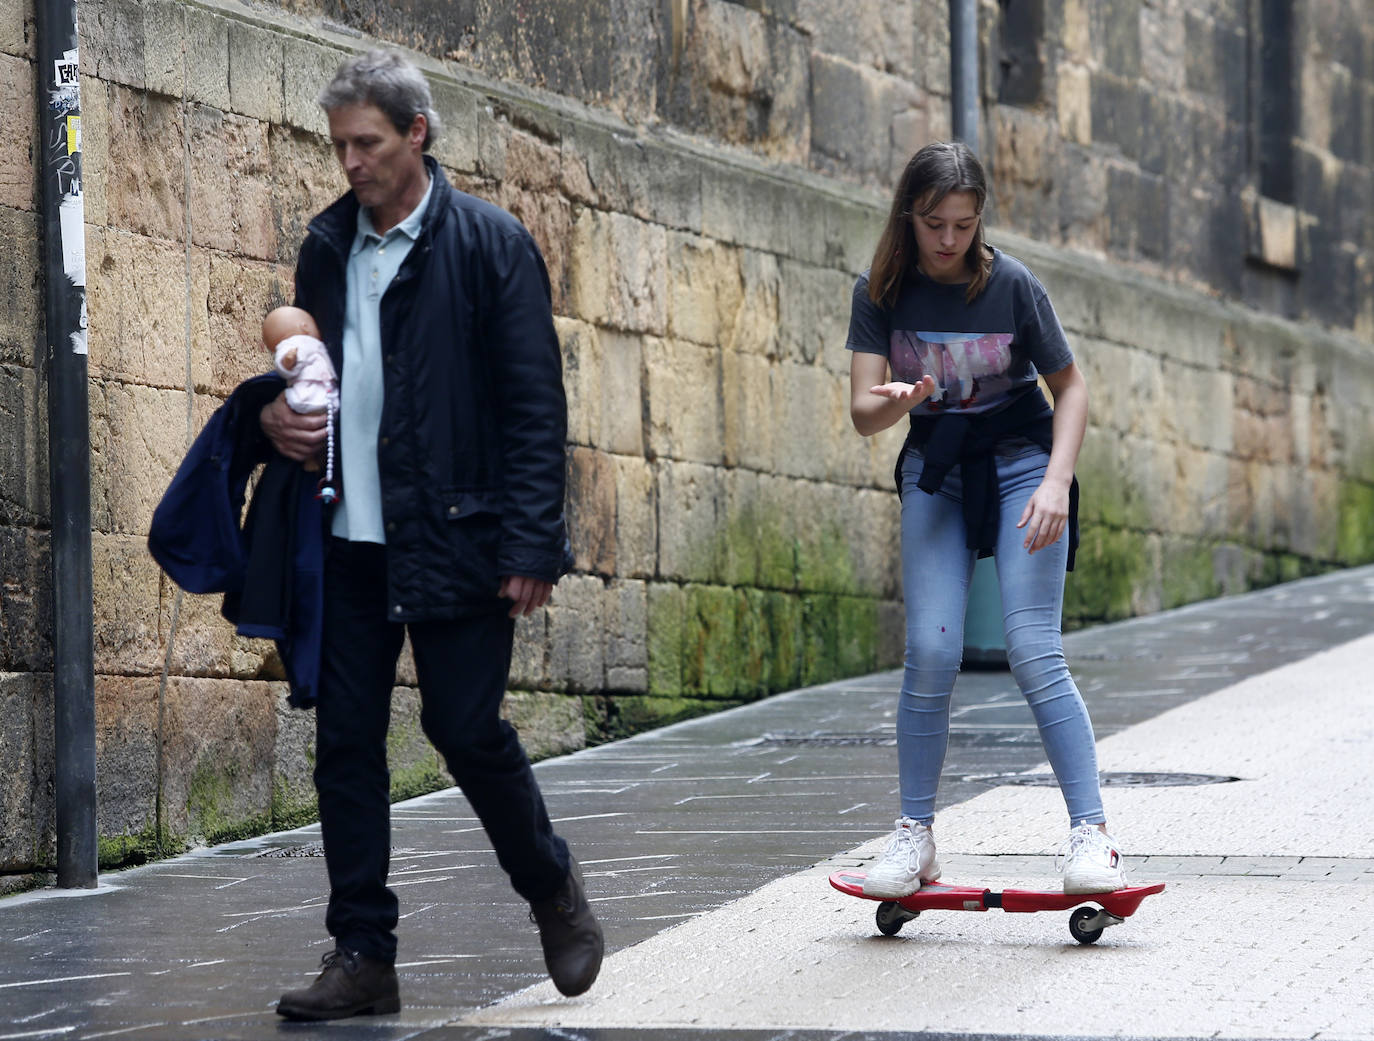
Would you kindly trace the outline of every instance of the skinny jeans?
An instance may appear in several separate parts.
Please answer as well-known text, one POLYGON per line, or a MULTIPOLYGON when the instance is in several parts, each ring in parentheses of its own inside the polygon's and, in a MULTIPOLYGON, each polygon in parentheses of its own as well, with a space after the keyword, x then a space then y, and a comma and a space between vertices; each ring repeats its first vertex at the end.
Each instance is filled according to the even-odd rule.
MULTIPOLYGON (((937 789, 948 745, 951 696, 962 659, 965 614, 977 551, 967 549, 960 469, 955 466, 934 495, 916 488, 924 460, 918 451, 909 450, 904 460, 901 513, 903 582, 906 622, 905 666, 897 716, 897 741, 902 815, 927 824, 933 822, 937 789)), ((1044 477, 1049 455, 1040 447, 1018 440, 1005 442, 995 459, 1000 494, 998 534, 995 555, 1008 657, 1013 677, 1029 705, 1048 758, 1064 798, 1071 823, 1104 824, 1094 735, 1086 707, 1066 665, 1062 643, 1062 610, 1068 535, 1030 555, 1023 546, 1026 531, 1016 527, 1026 504, 1044 477)))
POLYGON ((421 696, 421 726, 475 811, 516 891, 528 901, 542 900, 555 893, 570 871, 568 847, 554 832, 532 770, 514 729, 500 717, 513 644, 514 622, 503 612, 407 624, 387 621, 385 546, 334 538, 327 542, 324 584, 324 640, 317 715, 315 780, 330 893, 325 926, 340 944, 380 961, 395 962, 398 900, 387 884, 390 847, 390 790, 386 742, 397 663, 408 628, 421 696))

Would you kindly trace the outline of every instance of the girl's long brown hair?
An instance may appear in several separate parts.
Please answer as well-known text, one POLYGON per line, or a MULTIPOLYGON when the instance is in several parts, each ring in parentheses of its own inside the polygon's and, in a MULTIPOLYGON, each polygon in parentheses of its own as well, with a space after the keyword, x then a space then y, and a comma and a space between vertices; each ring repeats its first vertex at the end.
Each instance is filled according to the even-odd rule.
POLYGON ((974 193, 980 220, 966 256, 972 275, 965 298, 970 302, 985 288, 992 269, 993 253, 985 243, 982 215, 987 196, 986 177, 982 164, 963 142, 938 142, 924 146, 910 159, 899 180, 890 211, 870 266, 868 294, 874 303, 887 308, 894 306, 903 284, 916 273, 918 260, 912 216, 930 214, 951 191, 969 191, 974 193))

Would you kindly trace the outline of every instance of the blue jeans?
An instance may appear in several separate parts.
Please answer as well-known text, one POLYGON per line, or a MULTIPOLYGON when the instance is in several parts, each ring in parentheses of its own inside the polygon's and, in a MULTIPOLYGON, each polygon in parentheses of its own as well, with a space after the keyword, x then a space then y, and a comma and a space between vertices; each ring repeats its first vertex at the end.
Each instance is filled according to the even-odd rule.
MULTIPOLYGON (((959 468, 954 468, 934 496, 916 488, 924 460, 918 452, 909 452, 903 466, 902 554, 906 628, 905 668, 898 710, 897 737, 902 815, 928 824, 933 821, 937 788, 948 744, 951 693, 961 665, 965 614, 976 554, 967 548, 959 468)), ((1061 626, 1068 535, 1030 555, 1022 545, 1026 531, 1015 527, 1027 502, 1043 478, 1049 455, 1029 442, 1019 442, 995 458, 1000 491, 1000 521, 995 555, 1009 662, 1016 683, 1029 704, 1073 824, 1106 822, 1100 794, 1094 735, 1085 704, 1069 672, 1063 653, 1061 626)))

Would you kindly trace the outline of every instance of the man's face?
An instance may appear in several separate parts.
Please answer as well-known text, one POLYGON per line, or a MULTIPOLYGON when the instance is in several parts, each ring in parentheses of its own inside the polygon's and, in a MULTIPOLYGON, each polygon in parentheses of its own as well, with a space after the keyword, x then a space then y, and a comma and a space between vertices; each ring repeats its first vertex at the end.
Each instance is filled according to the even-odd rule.
POLYGON ((422 154, 427 127, 425 117, 418 114, 405 134, 400 133, 377 106, 369 103, 343 106, 327 112, 331 140, 337 157, 361 205, 370 209, 380 207, 384 209, 398 205, 412 185, 425 176, 422 154))

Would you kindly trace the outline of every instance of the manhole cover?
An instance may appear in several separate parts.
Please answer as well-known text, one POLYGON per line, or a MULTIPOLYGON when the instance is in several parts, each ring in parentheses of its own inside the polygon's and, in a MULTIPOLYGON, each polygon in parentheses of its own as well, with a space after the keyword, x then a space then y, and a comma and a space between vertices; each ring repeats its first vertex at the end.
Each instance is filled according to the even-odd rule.
MULTIPOLYGON (((1100 775, 1100 782, 1103 786, 1156 787, 1170 787, 1197 786, 1235 782, 1242 779, 1236 776, 1187 773, 1150 772, 1107 772, 1100 775)), ((1003 774, 969 777, 968 780, 978 780, 995 785, 1056 787, 1058 780, 1051 774, 1003 774)))
POLYGON ((299 858, 324 857, 323 843, 316 842, 300 846, 273 848, 258 854, 258 858, 299 858))
MULTIPOLYGON (((895 734, 890 730, 869 732, 767 732, 751 743, 780 746, 894 746, 896 742, 895 734)), ((969 749, 1001 747, 1011 745, 1038 743, 1040 738, 1034 727, 1003 727, 991 726, 969 727, 953 726, 950 731, 949 742, 951 748, 969 749)))
POLYGON ((763 734, 757 743, 776 745, 833 746, 890 746, 896 743, 895 735, 890 732, 860 733, 846 733, 824 732, 802 733, 781 732, 763 734))

